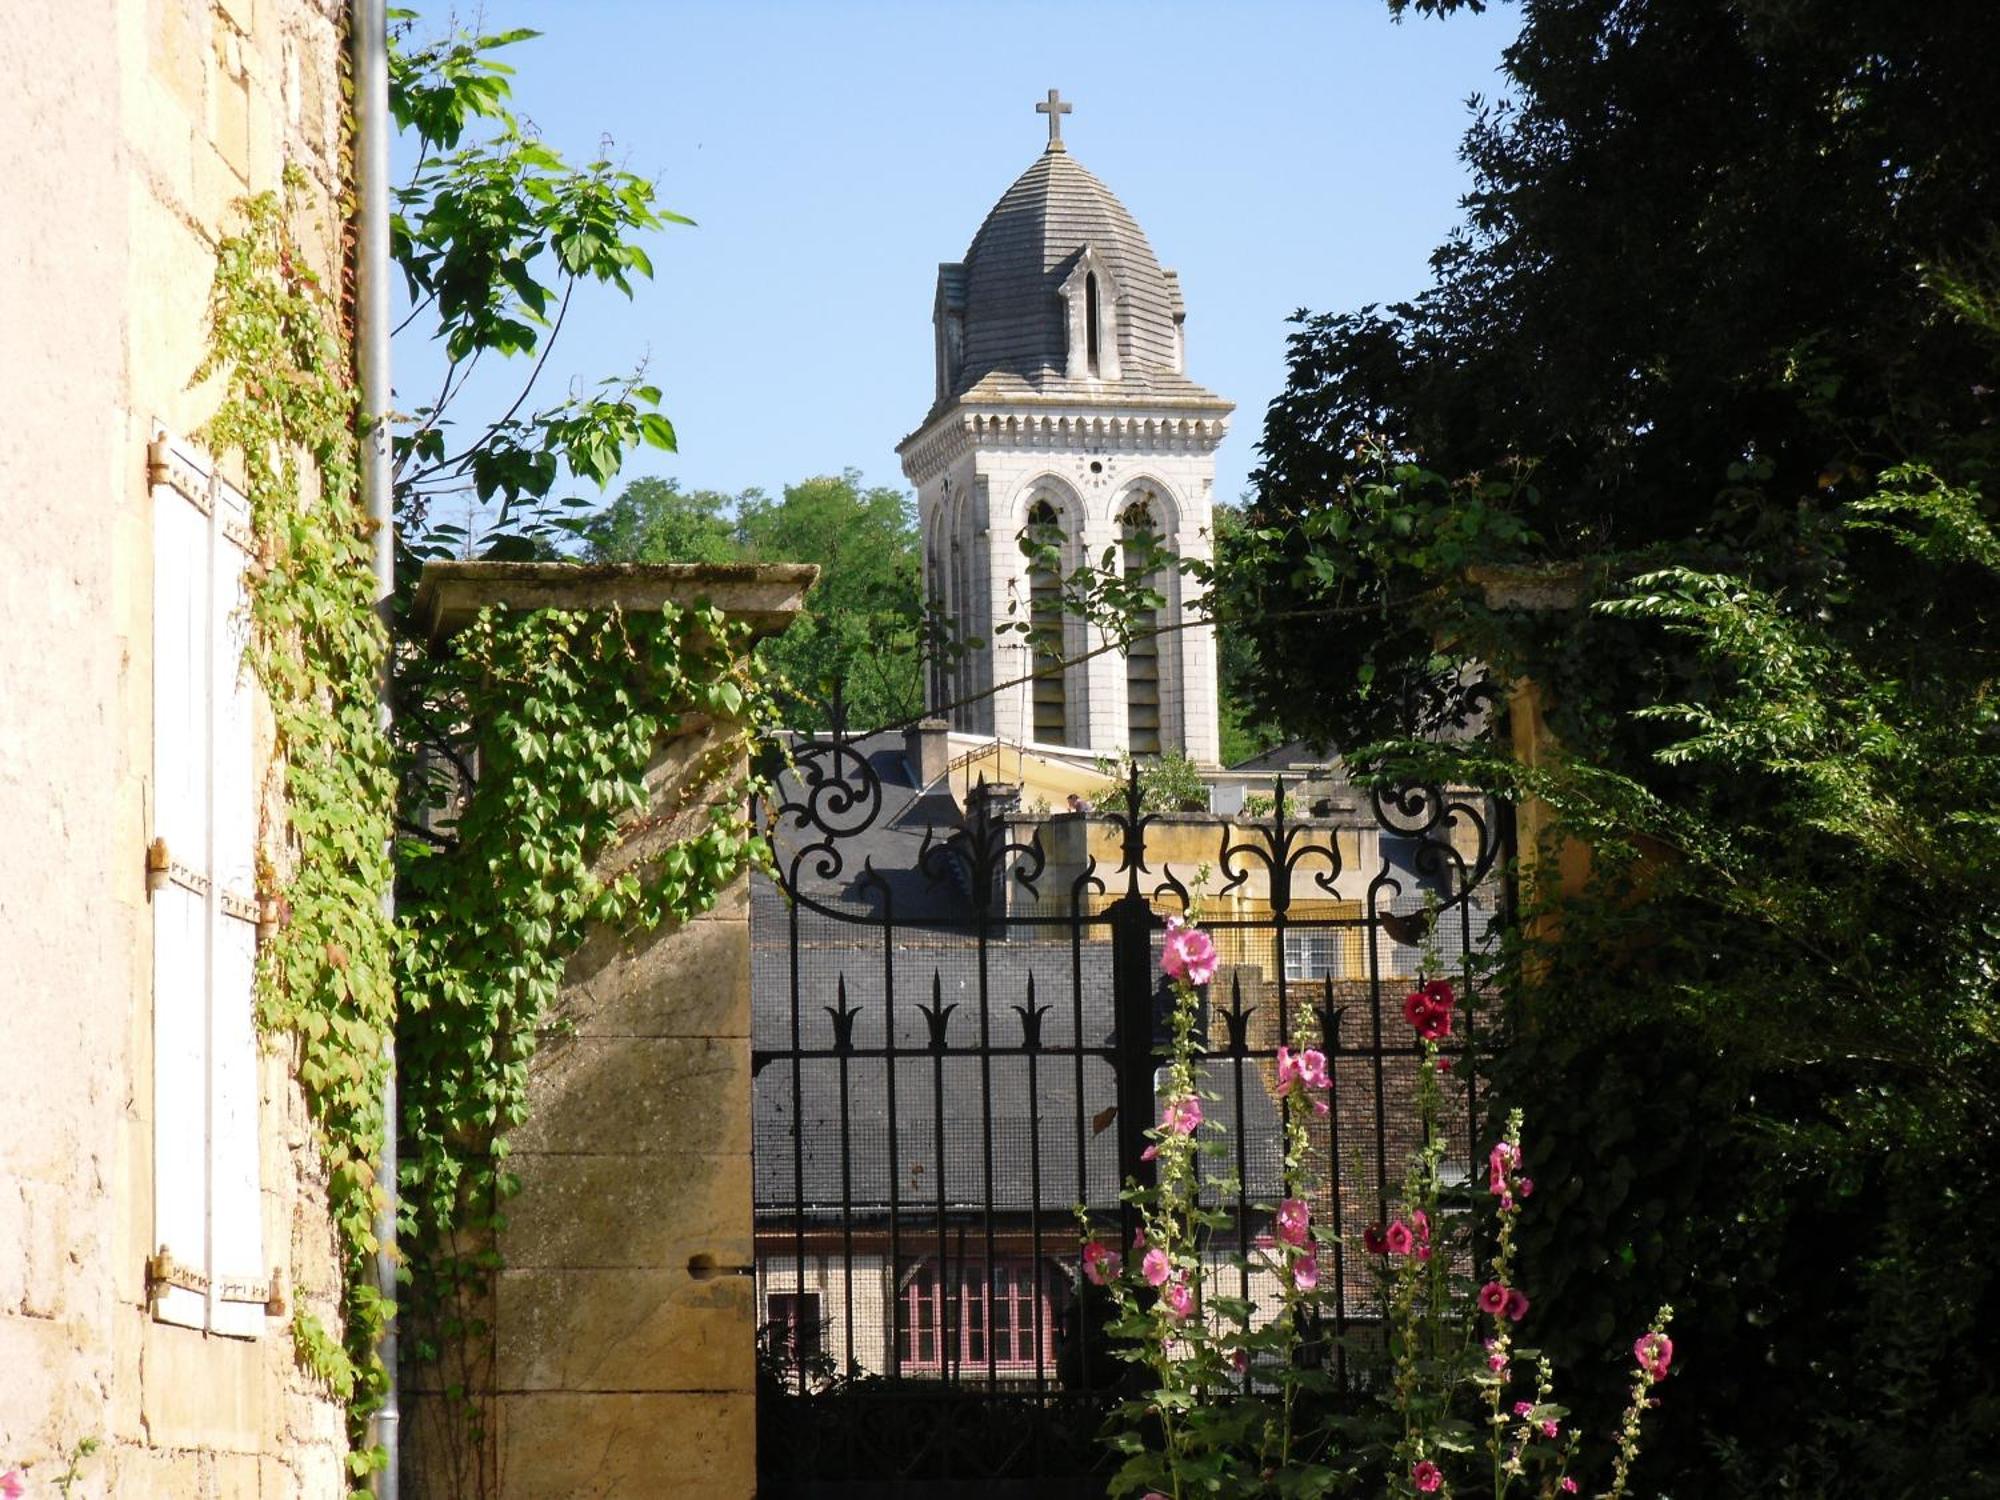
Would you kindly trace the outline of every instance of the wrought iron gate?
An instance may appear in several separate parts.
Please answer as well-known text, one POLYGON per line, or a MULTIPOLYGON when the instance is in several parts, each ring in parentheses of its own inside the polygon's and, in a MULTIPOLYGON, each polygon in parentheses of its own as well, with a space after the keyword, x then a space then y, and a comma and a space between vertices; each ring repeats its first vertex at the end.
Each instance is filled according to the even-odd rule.
MULTIPOLYGON (((1112 1458, 1098 1436, 1130 1368, 1110 1354, 1076 1270, 1081 1218, 1128 1233, 1119 1185, 1141 1175, 1167 1001, 1157 968, 1163 919, 1196 903, 1224 961, 1207 997, 1205 1089, 1231 1165, 1206 1190, 1230 1226, 1215 1236, 1216 1263, 1252 1255, 1281 1191, 1282 1137, 1271 1072, 1279 1043, 1323 1045, 1334 1076, 1314 1215, 1344 1241, 1331 1260, 1337 1312, 1328 1357, 1348 1382, 1347 1348, 1374 1323, 1373 1284, 1344 1249, 1365 1224, 1383 1222, 1415 1130, 1410 1108, 1419 1054, 1398 1005, 1420 967, 1452 973, 1475 999, 1501 896, 1500 828, 1486 800, 1429 785, 1379 793, 1284 776, 1232 818, 1146 812, 1135 775, 1111 809, 1029 814, 1009 788, 915 784, 902 735, 834 735, 797 742, 769 813, 776 874, 753 889, 753 1097, 760 1494, 766 1495, 1100 1495, 1112 1458)), ((1457 1070, 1464 1106, 1452 1158, 1467 1167, 1479 1105, 1470 1067, 1457 1070)), ((1259 1295, 1254 1273, 1238 1267, 1243 1297, 1259 1295)), ((1466 1048, 1481 1045, 1471 1005, 1466 1048)))

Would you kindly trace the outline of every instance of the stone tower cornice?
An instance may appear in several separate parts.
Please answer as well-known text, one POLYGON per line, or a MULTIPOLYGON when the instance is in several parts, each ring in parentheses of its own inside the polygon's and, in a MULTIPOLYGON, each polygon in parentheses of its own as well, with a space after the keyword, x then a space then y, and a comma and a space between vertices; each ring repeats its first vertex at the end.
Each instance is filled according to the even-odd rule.
POLYGON ((1211 455, 1226 435, 1232 403, 1218 401, 1162 402, 1141 408, 1088 405, 1065 397, 1039 402, 1027 400, 996 406, 954 405, 898 444, 903 470, 910 482, 921 487, 968 452, 1080 451, 1084 449, 1159 454, 1211 455))

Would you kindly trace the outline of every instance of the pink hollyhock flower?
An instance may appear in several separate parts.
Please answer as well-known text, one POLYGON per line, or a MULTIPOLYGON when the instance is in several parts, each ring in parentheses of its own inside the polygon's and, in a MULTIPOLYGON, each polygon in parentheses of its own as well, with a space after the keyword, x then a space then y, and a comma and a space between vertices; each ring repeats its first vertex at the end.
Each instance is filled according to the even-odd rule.
POLYGON ((1552 1439, 1559 1434, 1559 1421, 1552 1419, 1543 1422, 1540 1429, 1544 1437, 1552 1439))
MULTIPOLYGON (((1190 1095, 1170 1101, 1163 1110, 1158 1130, 1173 1135, 1186 1136, 1194 1133, 1204 1121, 1200 1098, 1190 1095)), ((1141 1161, 1153 1161, 1158 1155, 1159 1143, 1155 1142, 1141 1152, 1141 1161)))
MULTIPOLYGON (((1280 1098, 1299 1088, 1326 1090, 1330 1088, 1332 1081, 1325 1056, 1319 1049, 1307 1048, 1295 1053, 1288 1047, 1280 1045, 1277 1053, 1276 1092, 1280 1098)), ((1322 1098, 1313 1101, 1316 1112, 1323 1115, 1328 1113, 1328 1106, 1322 1098)))
POLYGON ((1145 1248, 1147 1242, 1145 1232, 1143 1226, 1135 1228, 1132 1244, 1135 1252, 1145 1248))
POLYGON ((1532 1195, 1534 1184, 1532 1178, 1522 1177, 1517 1180, 1515 1190, 1519 1197, 1524 1199, 1532 1195))
POLYGON ((0 1477, 0 1496, 5 1496, 9 1500, 16 1500, 25 1493, 25 1485, 17 1469, 11 1469, 0 1477))
POLYGON ((1423 1493, 1432 1493, 1439 1490, 1443 1481, 1442 1473, 1434 1462, 1427 1459, 1418 1461, 1411 1467, 1411 1481, 1415 1489, 1423 1493))
POLYGON ((1193 1311, 1194 1299, 1191 1288, 1185 1279, 1178 1277, 1166 1285, 1163 1295, 1173 1317, 1177 1320, 1185 1320, 1193 1311))
POLYGON ((1151 1286, 1159 1287, 1166 1283, 1171 1273, 1171 1265, 1167 1253, 1162 1249, 1156 1247, 1147 1251, 1142 1262, 1142 1275, 1151 1286))
POLYGON ((1533 1409, 1533 1403, 1524 1400, 1516 1402, 1512 1409, 1515 1417, 1526 1417, 1533 1409))
POLYGON ((1427 1213, 1421 1209, 1412 1212, 1411 1221, 1417 1244, 1428 1245, 1431 1238, 1431 1226, 1427 1213))
POLYGON ((1509 1184, 1511 1175, 1521 1162, 1519 1148, 1504 1140, 1495 1143, 1489 1154, 1489 1191, 1492 1196, 1507 1197, 1512 1193, 1509 1184))
POLYGON ((1414 1247, 1414 1236, 1409 1226, 1399 1219, 1390 1225, 1385 1234, 1385 1244, 1388 1252, 1397 1255, 1409 1255, 1414 1247))
POLYGON ((1212 980, 1218 966, 1218 958, 1212 940, 1204 933, 1176 918, 1169 920, 1163 944, 1162 969, 1168 976, 1197 986, 1206 984, 1212 980))
POLYGON ((1312 1291, 1317 1288, 1318 1276, 1318 1268, 1316 1254, 1306 1254, 1295 1261, 1291 1268, 1294 1285, 1300 1291, 1312 1291))
POLYGON ((1490 1370, 1497 1373, 1504 1373, 1507 1368, 1507 1361, 1504 1355, 1497 1352, 1489 1354, 1487 1361, 1490 1370))
POLYGON ((1507 1289, 1496 1281, 1486 1283, 1478 1293, 1477 1304, 1481 1312, 1496 1317, 1504 1314, 1507 1302, 1507 1289))
POLYGON ((1665 1379, 1671 1366, 1674 1349, 1672 1339, 1663 1333, 1649 1332, 1638 1339, 1634 1346, 1634 1355, 1641 1369, 1656 1380, 1665 1379))
POLYGON ((1303 1245, 1307 1242, 1310 1220, 1310 1207, 1303 1199, 1288 1198, 1281 1202, 1276 1213, 1276 1236, 1284 1242, 1296 1246, 1303 1245))
POLYGON ((1577 1483, 1573 1478, 1566 1476, 1560 1481, 1559 1488, 1565 1493, 1575 1493, 1579 1490, 1577 1483))
POLYGON ((1378 1225, 1371 1225, 1364 1230, 1363 1237, 1364 1248, 1368 1253, 1380 1255, 1388 1252, 1384 1229, 1378 1225))
POLYGON ((1117 1251, 1093 1239, 1082 1248, 1082 1267, 1085 1277, 1094 1284, 1102 1286, 1118 1275, 1122 1267, 1122 1260, 1117 1251))
POLYGON ((1531 1304, 1525 1294, 1518 1289, 1509 1289, 1504 1311, 1507 1318, 1513 1322, 1519 1322, 1529 1310, 1531 1304))
POLYGON ((1169 1102, 1162 1116, 1161 1128, 1173 1134, 1189 1135, 1195 1132, 1203 1122, 1203 1109, 1199 1098, 1191 1094, 1169 1102))
POLYGON ((1297 1061, 1289 1047, 1282 1044, 1277 1048, 1276 1061, 1276 1092, 1282 1098, 1302 1082, 1299 1075, 1297 1061))

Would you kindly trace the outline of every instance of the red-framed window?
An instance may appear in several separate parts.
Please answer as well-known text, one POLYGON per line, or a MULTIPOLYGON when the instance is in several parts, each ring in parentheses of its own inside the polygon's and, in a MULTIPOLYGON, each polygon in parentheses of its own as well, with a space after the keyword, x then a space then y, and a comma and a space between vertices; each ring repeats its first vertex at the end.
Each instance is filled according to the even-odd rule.
POLYGON ((1043 1369, 1054 1366, 1057 1307, 1052 1291, 1056 1279, 1045 1266, 1040 1275, 1031 1257, 1010 1257, 993 1262, 973 1261, 953 1264, 946 1277, 940 1278, 935 1258, 905 1263, 899 1275, 897 1349, 901 1368, 912 1371, 941 1370, 948 1359, 968 1375, 991 1365, 996 1371, 1021 1372, 1036 1368, 1038 1341, 1043 1369))

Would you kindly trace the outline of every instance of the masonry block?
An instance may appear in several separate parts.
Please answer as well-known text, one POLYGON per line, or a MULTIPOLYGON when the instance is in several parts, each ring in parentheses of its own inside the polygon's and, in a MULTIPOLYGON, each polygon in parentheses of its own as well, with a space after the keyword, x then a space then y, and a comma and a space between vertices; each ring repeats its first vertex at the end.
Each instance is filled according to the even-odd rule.
POLYGON ((515 1152, 610 1152, 650 1148, 664 1153, 741 1154, 750 1150, 750 1088, 745 1045, 735 1038, 565 1037, 545 1041, 533 1068, 538 1107, 511 1138, 515 1152))
POLYGON ((701 919, 631 939, 603 928, 591 934, 570 964, 557 1016, 580 1036, 749 1037, 751 1016, 749 966, 750 939, 747 906, 731 898, 729 915, 701 919))
POLYGON ((698 1279, 683 1266, 661 1270, 546 1270, 502 1272, 497 1286, 496 1386, 503 1391, 749 1391, 754 1381, 754 1348, 743 1331, 754 1324, 753 1287, 748 1277, 726 1273, 698 1279))
POLYGON ((552 1393, 506 1395, 497 1400, 500 1492, 510 1500, 579 1500, 583 1497, 660 1497, 744 1500, 755 1492, 755 1400, 747 1394, 588 1394, 552 1393))
POLYGON ((507 1265, 517 1269, 684 1269, 692 1256, 707 1252, 724 1265, 750 1262, 750 1159, 747 1153, 730 1155, 666 1154, 539 1157, 524 1153, 517 1160, 524 1188, 508 1209, 510 1223, 502 1242, 507 1265))

